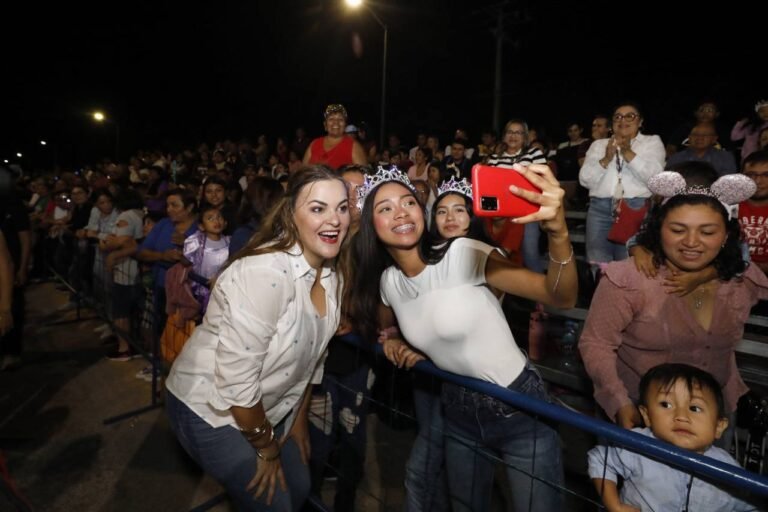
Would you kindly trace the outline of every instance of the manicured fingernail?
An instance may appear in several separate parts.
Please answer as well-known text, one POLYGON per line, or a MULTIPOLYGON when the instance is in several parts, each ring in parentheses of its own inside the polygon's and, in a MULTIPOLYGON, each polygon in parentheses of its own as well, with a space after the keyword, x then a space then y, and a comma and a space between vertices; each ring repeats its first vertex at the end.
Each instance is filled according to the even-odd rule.
POLYGON ((514 185, 510 185, 510 191, 514 193, 518 192, 519 190, 519 188, 518 187, 514 185))

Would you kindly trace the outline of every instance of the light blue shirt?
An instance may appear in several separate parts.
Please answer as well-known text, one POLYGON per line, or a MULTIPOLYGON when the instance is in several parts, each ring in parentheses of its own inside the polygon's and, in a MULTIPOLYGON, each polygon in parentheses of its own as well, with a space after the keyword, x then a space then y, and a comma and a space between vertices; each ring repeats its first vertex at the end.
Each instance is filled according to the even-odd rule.
MULTIPOLYGON (((606 446, 599 445, 588 452, 588 471, 591 478, 603 479, 616 482, 619 475, 624 479, 624 484, 620 492, 620 498, 622 503, 640 508, 641 512, 680 512, 686 510, 686 500, 690 512, 756 511, 758 508, 734 497, 725 490, 695 477, 691 481, 691 475, 624 448, 612 446, 607 448, 607 464, 603 464, 606 458, 606 446), (693 483, 689 495, 688 484, 693 483)), ((737 462, 723 449, 712 446, 703 455, 713 459, 737 466, 737 462)), ((634 432, 654 438, 649 428, 634 428, 634 432)))

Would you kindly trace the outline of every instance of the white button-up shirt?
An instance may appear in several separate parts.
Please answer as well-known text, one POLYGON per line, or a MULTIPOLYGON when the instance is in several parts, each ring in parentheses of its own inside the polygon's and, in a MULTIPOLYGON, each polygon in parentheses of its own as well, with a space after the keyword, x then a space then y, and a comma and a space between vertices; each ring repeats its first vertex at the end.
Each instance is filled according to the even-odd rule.
MULTIPOLYGON (((623 161, 621 172, 622 187, 624 192, 623 197, 631 198, 640 197, 650 197, 651 193, 647 187, 647 183, 650 178, 664 170, 666 154, 664 145, 658 135, 649 135, 639 134, 629 142, 632 150, 636 155, 631 162, 623 161)), ((589 190, 589 197, 606 198, 613 198, 618 180, 618 171, 615 158, 611 160, 607 167, 603 168, 599 162, 605 155, 607 145, 611 139, 598 139, 591 144, 586 154, 584 163, 580 170, 579 178, 580 184, 589 190)))
POLYGON ((167 389, 212 426, 236 425, 229 409, 233 406, 249 408, 261 401, 270 422, 275 425, 292 413, 286 424, 286 433, 290 429, 302 397, 309 382, 320 383, 327 344, 338 327, 340 315, 340 303, 337 296, 339 280, 335 271, 328 267, 322 269, 321 284, 325 290, 326 316, 320 317, 311 301, 310 291, 317 275, 307 262, 297 245, 288 252, 277 252, 242 258, 233 263, 217 279, 203 323, 197 327, 174 363, 166 385, 167 389))

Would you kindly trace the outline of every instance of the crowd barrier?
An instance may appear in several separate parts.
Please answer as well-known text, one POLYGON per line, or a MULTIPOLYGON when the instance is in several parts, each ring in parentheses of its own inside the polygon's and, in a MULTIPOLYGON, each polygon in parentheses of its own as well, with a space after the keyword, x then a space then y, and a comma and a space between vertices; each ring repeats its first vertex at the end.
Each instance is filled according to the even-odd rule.
MULTIPOLYGON (((416 364, 412 371, 445 382, 450 382, 497 399, 537 417, 591 435, 604 441, 643 454, 695 476, 717 482, 738 492, 747 492, 764 500, 768 495, 768 479, 755 473, 679 449, 671 445, 619 428, 612 424, 562 406, 549 403, 482 381, 453 374, 439 369, 429 362, 424 361, 416 364)), ((127 340, 136 352, 141 353, 151 367, 151 393, 148 405, 104 420, 104 424, 110 424, 162 406, 160 388, 164 367, 160 351, 160 335, 165 324, 163 293, 150 282, 145 283, 143 307, 136 311, 129 329, 119 329, 110 313, 112 298, 109 283, 115 281, 115 272, 109 273, 97 261, 88 269, 93 271, 91 285, 78 284, 59 270, 54 269, 57 279, 66 284, 78 306, 76 321, 82 319, 79 309, 81 304, 94 309, 122 336, 127 340)), ((583 486, 570 487, 568 478, 564 487, 558 487, 559 492, 578 503, 579 509, 600 506, 599 500, 585 475, 581 475, 583 486)), ((397 409, 397 400, 390 400, 403 390, 394 390, 395 383, 391 383, 392 388, 378 397, 366 398, 374 409, 390 411, 391 416, 415 421, 412 412, 397 409)), ((356 335, 346 335, 339 339, 360 352, 374 350, 378 361, 383 359, 380 346, 374 343, 365 343, 356 335)), ((221 495, 198 506, 194 510, 207 510, 223 500, 221 495)), ((478 456, 491 457, 497 465, 508 465, 503 460, 482 449, 477 452, 478 456)), ((320 511, 326 509, 323 500, 314 495, 309 503, 320 511)), ((189 278, 203 285, 208 285, 204 278, 191 274, 189 278)), ((82 262, 74 261, 71 265, 82 269, 82 262)), ((387 498, 372 496, 386 505, 387 498)))

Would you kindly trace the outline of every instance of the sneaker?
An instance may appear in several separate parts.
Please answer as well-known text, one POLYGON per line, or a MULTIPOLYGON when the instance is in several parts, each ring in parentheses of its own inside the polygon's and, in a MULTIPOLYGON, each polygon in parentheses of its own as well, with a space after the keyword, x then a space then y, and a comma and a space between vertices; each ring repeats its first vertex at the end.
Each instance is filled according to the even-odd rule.
POLYGON ((136 356, 129 350, 119 351, 115 349, 107 353, 106 358, 112 361, 124 362, 132 359, 136 356))

